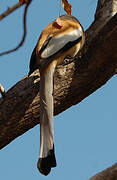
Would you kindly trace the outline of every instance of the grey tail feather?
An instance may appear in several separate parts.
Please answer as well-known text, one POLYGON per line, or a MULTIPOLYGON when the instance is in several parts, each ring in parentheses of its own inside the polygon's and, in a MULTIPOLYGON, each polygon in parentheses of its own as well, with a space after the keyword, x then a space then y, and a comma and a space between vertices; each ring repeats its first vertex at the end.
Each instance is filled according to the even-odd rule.
POLYGON ((48 175, 51 170, 52 167, 56 167, 56 160, 54 150, 54 137, 53 118, 53 77, 55 66, 54 68, 54 64, 52 67, 47 69, 47 71, 43 74, 40 73, 40 155, 39 160, 37 166, 40 172, 45 175, 48 175))

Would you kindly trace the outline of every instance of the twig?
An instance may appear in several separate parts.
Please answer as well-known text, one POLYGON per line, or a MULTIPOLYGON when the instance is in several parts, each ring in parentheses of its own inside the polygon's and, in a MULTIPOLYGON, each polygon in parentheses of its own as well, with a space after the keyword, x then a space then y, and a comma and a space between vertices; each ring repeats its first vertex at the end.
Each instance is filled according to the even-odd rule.
POLYGON ((18 8, 22 6, 24 4, 21 4, 20 2, 18 3, 12 7, 7 9, 8 10, 4 12, 4 13, 0 15, 0 21, 4 19, 2 18, 4 18, 14 11, 18 8))
POLYGON ((2 96, 2 98, 5 94, 5 90, 3 86, 2 85, 1 83, 0 86, 0 92, 2 96))
MULTIPOLYGON (((19 44, 14 48, 7 51, 1 52, 0 55, 1 56, 11 53, 19 49, 23 44, 25 40, 27 31, 26 22, 26 20, 28 8, 32 0, 30 0, 30 2, 26 4, 24 11, 23 22, 23 28, 24 32, 23 30, 23 35, 21 40, 19 44)), ((8 15, 8 12, 7 10, 4 14, 6 14, 7 12, 7 15, 4 16, 2 13, 2 16, 6 17, 8 15)), ((17 7, 16 9, 22 5, 19 3, 18 2, 17 7)), ((15 9, 16 4, 14 7, 10 8, 11 9, 15 9)), ((14 11, 14 10, 11 11, 10 9, 10 13, 14 11)))

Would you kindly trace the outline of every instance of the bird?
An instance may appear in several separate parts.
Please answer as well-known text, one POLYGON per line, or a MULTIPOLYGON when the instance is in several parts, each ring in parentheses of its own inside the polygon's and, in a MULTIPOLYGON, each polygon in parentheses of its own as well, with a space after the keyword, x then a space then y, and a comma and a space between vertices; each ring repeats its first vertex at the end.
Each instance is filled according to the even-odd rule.
POLYGON ((67 56, 72 57, 74 57, 80 50, 83 46, 85 41, 85 33, 83 28, 79 21, 74 16, 65 14, 60 16, 49 24, 42 32, 34 49, 30 60, 30 66, 29 76, 37 69, 39 69, 40 77, 40 152, 39 159, 37 163, 37 167, 42 174, 46 176, 50 173, 51 169, 57 166, 55 154, 54 143, 54 138, 53 115, 54 108, 53 99, 53 78, 56 66, 62 63, 67 56))

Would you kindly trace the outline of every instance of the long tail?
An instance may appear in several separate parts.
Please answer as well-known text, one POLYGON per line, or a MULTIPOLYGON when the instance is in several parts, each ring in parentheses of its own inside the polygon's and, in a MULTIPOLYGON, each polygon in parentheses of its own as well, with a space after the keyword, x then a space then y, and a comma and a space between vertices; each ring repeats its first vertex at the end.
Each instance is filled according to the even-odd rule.
POLYGON ((53 118, 53 80, 53 76, 55 68, 55 63, 52 63, 51 66, 46 69, 45 72, 41 72, 40 82, 40 156, 38 161, 37 166, 40 172, 45 175, 48 175, 51 170, 52 167, 56 167, 56 160, 54 152, 54 137, 53 118))

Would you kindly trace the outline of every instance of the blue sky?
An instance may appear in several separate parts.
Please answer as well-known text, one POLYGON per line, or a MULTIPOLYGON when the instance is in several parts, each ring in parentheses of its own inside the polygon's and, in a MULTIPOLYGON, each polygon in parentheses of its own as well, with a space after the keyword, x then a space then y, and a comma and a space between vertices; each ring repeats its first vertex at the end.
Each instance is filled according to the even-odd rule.
MULTIPOLYGON (((72 107, 59 115, 55 117, 54 125, 55 129, 55 143, 57 163, 57 167, 53 169, 50 174, 46 177, 40 174, 36 168, 39 152, 39 135, 40 137, 39 129, 39 125, 25 133, 25 134, 19 137, 0 151, 0 178, 3 180, 11 179, 16 180, 26 179, 31 180, 45 179, 50 180, 55 180, 65 179, 69 180, 78 178, 80 180, 87 179, 98 172, 106 168, 116 162, 117 158, 116 152, 117 152, 116 138, 117 133, 116 132, 117 123, 116 118, 117 113, 116 108, 116 96, 117 88, 116 84, 117 78, 115 75, 107 84, 85 99, 79 104, 72 107)), ((33 0, 29 10, 27 22, 28 24, 28 31, 26 40, 24 46, 20 48, 17 52, 1 57, 0 58, 0 81, 4 86, 7 91, 10 88, 24 76, 28 73, 30 56, 42 29, 49 23, 58 16, 59 6, 59 0, 53 0, 49 1, 45 0, 33 0)), ((17 45, 21 38, 23 32, 22 29, 22 14, 23 8, 19 9, 1 22, 0 23, 0 51, 7 50, 17 45)), ((86 30, 94 19, 94 16, 97 0, 76 0, 78 1, 69 0, 73 7, 73 12, 72 14, 78 18, 85 29, 86 30)), ((7 7, 12 5, 18 1, 15 0, 1 0, 0 13, 7 9, 7 7)), ((61 8, 61 14, 65 13, 61 8)))

